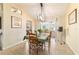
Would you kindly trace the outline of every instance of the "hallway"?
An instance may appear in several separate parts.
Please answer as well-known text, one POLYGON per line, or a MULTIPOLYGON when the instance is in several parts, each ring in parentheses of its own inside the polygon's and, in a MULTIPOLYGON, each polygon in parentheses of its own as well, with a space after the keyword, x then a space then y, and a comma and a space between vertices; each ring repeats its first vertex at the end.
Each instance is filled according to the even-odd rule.
MULTIPOLYGON (((47 47, 47 43, 45 49, 46 50, 42 51, 41 50, 37 53, 40 55, 74 55, 74 54, 70 48, 65 44, 66 45, 60 45, 60 44, 55 42, 55 39, 51 39, 52 45, 51 43, 50 54, 48 52, 47 47)), ((27 41, 25 41, 11 48, 5 49, 7 50, 0 51, 0 55, 29 55, 28 43, 28 39, 27 41)))

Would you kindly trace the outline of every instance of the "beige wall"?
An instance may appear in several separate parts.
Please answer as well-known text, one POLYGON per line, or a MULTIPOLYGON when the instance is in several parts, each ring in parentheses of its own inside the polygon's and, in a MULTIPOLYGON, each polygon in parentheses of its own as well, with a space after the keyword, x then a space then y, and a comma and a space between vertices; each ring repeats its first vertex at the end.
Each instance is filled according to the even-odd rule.
POLYGON ((31 20, 33 25, 32 26, 36 25, 35 24, 32 18, 29 17, 27 13, 25 13, 21 7, 17 5, 13 4, 3 4, 3 32, 2 41, 3 49, 5 49, 9 47, 13 46, 23 41, 23 38, 26 34, 26 24, 27 20, 31 20), (11 28, 11 16, 15 16, 21 18, 22 18, 22 27, 20 28, 11 28), (21 10, 22 10, 22 15, 16 14, 18 13, 11 12, 11 8, 13 7, 17 8, 21 10))
POLYGON ((57 19, 58 26, 63 26, 64 28, 65 24, 65 22, 64 18, 65 20, 64 15, 60 15, 62 16, 58 16, 57 19))
POLYGON ((66 37, 66 41, 67 43, 74 52, 75 54, 79 54, 79 16, 78 18, 79 14, 79 4, 70 4, 69 8, 68 8, 66 16, 65 14, 66 26, 66 31, 67 29, 66 34, 67 34, 66 37), (74 10, 75 9, 77 8, 77 23, 70 25, 68 23, 68 14, 74 10))

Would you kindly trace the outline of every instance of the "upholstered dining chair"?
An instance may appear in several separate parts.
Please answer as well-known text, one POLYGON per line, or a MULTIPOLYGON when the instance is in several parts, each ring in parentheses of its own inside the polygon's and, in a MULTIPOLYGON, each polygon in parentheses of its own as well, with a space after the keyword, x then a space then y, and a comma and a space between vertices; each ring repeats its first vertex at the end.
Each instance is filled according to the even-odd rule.
POLYGON ((29 33, 29 53, 32 54, 38 54, 38 40, 36 35, 32 33, 29 33))
POLYGON ((39 54, 38 50, 39 52, 40 50, 43 51, 43 46, 44 42, 38 40, 37 35, 37 34, 30 32, 29 35, 29 53, 32 54, 39 54))
MULTIPOLYGON (((39 38, 38 41, 38 49, 43 49, 44 43, 43 41, 39 41, 39 38)), ((35 31, 37 37, 37 39, 40 34, 38 31, 35 31)))

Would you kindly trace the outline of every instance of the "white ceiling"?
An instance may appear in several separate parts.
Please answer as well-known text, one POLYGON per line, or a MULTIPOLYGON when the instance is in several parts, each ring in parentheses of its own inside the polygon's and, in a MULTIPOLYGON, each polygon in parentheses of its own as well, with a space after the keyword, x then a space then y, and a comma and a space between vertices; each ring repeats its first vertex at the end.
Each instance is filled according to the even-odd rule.
MULTIPOLYGON (((66 11, 69 4, 67 3, 45 3, 43 4, 44 6, 44 10, 43 10, 46 17, 50 17, 53 16, 51 17, 56 16, 63 15, 66 11)), ((35 18, 38 18, 36 17, 40 14, 41 10, 40 5, 39 3, 25 3, 21 4, 17 4, 19 5, 23 8, 25 12, 26 12, 31 16, 35 18)))

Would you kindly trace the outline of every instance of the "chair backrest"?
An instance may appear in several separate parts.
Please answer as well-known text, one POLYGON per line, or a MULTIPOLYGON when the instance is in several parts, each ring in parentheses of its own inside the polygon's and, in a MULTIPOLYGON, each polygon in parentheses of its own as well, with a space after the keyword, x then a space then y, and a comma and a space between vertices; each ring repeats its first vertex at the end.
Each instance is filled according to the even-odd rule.
POLYGON ((36 44, 38 43, 38 40, 36 34, 32 33, 29 33, 29 43, 36 44))

